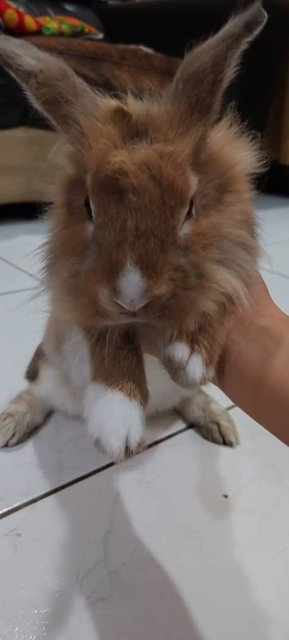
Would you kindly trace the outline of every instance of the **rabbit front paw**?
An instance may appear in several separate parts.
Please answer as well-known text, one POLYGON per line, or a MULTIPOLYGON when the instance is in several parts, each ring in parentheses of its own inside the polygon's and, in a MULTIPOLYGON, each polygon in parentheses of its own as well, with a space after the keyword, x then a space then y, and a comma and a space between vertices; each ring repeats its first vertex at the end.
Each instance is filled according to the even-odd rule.
POLYGON ((171 343, 166 347, 164 361, 164 365, 168 371, 173 380, 182 386, 190 388, 196 386, 198 386, 207 382, 213 377, 213 369, 212 369, 206 365, 204 358, 200 351, 192 350, 185 342, 177 341, 171 343))
POLYGON ((110 458, 116 462, 123 460, 126 456, 135 453, 141 448, 143 443, 144 423, 144 410, 140 403, 135 400, 128 397, 123 393, 114 389, 108 387, 101 383, 91 383, 86 392, 84 407, 84 414, 89 434, 102 451, 110 458))
POLYGON ((214 443, 231 447, 237 446, 239 440, 237 430, 231 415, 228 411, 201 389, 197 389, 193 391, 191 396, 186 395, 181 401, 178 410, 186 421, 196 428, 202 437, 214 443))

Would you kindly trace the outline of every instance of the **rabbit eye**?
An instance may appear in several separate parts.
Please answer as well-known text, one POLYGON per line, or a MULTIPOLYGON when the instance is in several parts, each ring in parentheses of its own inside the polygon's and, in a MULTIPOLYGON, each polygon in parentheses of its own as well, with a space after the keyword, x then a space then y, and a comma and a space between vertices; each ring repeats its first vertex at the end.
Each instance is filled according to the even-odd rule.
POLYGON ((85 198, 84 202, 84 206, 89 220, 93 220, 94 218, 94 216, 89 196, 87 195, 85 198))
POLYGON ((189 205, 187 209, 183 214, 182 220, 181 223, 181 235, 186 234, 189 230, 191 226, 189 223, 190 223, 190 221, 194 220, 196 216, 196 213, 194 201, 193 196, 190 200, 189 205))
POLYGON ((194 218, 195 216, 195 207, 193 198, 191 198, 190 201, 188 209, 186 213, 184 221, 186 221, 194 218))

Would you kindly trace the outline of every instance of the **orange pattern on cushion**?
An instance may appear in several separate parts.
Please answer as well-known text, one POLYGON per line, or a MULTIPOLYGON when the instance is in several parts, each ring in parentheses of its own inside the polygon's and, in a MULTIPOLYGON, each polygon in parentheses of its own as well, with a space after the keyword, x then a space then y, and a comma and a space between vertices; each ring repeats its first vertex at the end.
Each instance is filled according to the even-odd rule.
POLYGON ((72 36, 92 34, 101 36, 102 34, 94 27, 72 16, 43 16, 35 17, 19 8, 15 3, 5 0, 0 0, 0 16, 7 31, 18 35, 33 34, 40 33, 46 36, 57 35, 72 36))

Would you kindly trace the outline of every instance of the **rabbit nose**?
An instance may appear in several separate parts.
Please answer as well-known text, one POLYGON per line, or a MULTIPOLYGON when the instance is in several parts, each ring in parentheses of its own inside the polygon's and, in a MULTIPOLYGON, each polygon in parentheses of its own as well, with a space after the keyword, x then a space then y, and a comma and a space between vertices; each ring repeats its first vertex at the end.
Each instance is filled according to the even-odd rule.
POLYGON ((127 311, 134 312, 139 310, 147 303, 146 288, 146 283, 139 269, 132 264, 128 263, 121 273, 116 284, 116 293, 114 300, 118 305, 127 311))

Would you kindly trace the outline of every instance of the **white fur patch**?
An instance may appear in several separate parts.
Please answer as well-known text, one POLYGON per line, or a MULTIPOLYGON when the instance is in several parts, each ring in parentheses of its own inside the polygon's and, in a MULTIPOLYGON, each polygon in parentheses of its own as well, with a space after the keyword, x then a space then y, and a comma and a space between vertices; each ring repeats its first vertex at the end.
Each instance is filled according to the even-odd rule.
POLYGON ((128 263, 119 276, 116 289, 117 293, 116 301, 125 309, 131 311, 135 311, 143 306, 146 301, 145 293, 146 285, 145 281, 139 269, 130 263, 128 263))
POLYGON ((199 354, 192 354, 189 359, 186 366, 187 374, 190 380, 194 383, 200 383, 204 381, 207 377, 207 373, 205 365, 202 356, 199 354))
POLYGON ((30 384, 30 387, 35 395, 43 400, 47 405, 51 409, 59 411, 73 417, 79 417, 82 412, 82 403, 81 394, 76 394, 68 385, 59 371, 48 363, 44 362, 41 365, 38 377, 36 381, 30 384))
POLYGON ((83 390, 89 383, 91 378, 90 371, 90 362, 89 353, 86 341, 80 329, 76 326, 72 326, 66 333, 62 343, 60 357, 59 367, 65 374, 74 390, 83 390))
POLYGON ((188 345, 180 341, 176 341, 167 346, 166 353, 167 357, 169 358, 179 365, 185 367, 189 359, 191 353, 188 345))
POLYGON ((187 380, 186 384, 200 384, 208 378, 208 373, 206 369, 205 364, 201 355, 197 353, 192 353, 188 345, 180 341, 169 344, 166 350, 166 357, 177 366, 180 370, 182 369, 184 375, 180 377, 187 380))
POLYGON ((121 392, 111 389, 101 383, 91 383, 88 387, 85 395, 84 406, 84 415, 90 436, 99 443, 104 452, 115 461, 122 459, 125 455, 127 449, 133 452, 137 449, 141 442, 143 437, 144 421, 144 412, 142 406, 136 401, 130 399, 121 392))
POLYGON ((152 356, 145 355, 144 360, 146 377, 149 395, 149 400, 146 409, 146 415, 149 416, 159 413, 177 408, 182 400, 191 396, 191 392, 185 389, 174 382, 160 362, 160 361, 152 356))

